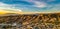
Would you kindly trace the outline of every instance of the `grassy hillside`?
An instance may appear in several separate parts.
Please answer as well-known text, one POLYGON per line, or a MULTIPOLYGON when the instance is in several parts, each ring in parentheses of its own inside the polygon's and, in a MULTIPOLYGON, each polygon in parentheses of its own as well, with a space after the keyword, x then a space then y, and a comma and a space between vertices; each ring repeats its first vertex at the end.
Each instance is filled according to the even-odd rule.
POLYGON ((4 15, 0 15, 0 26, 1 24, 0 28, 6 27, 3 29, 13 29, 11 28, 16 29, 14 28, 19 29, 25 29, 23 28, 28 29, 32 29, 33 27, 33 29, 37 28, 42 29, 43 26, 43 29, 47 29, 45 28, 50 29, 60 29, 60 13, 38 13, 26 14, 18 14, 12 13, 8 13, 4 15))

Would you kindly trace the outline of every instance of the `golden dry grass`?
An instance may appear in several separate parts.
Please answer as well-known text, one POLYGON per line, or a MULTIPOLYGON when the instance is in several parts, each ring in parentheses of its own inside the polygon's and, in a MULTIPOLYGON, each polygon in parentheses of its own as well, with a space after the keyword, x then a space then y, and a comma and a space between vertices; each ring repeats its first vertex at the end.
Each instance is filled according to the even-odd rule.
MULTIPOLYGON (((13 24, 9 26, 12 26, 11 28, 9 27, 11 29, 11 28, 21 29, 22 28, 23 29, 25 28, 25 29, 30 29, 31 28, 32 29, 32 28, 35 28, 35 27, 40 29, 41 28, 42 29, 43 26, 43 29, 46 29, 47 26, 47 29, 60 29, 60 13, 33 13, 33 14, 22 14, 22 15, 21 14, 17 14, 17 15, 8 15, 8 16, 4 16, 2 15, 2 16, 0 16, 0 23, 7 24, 7 23, 13 24), (18 25, 21 25, 21 28, 20 27, 18 28, 18 25), (34 26, 34 27, 31 26, 34 26), (15 24, 15 23, 17 23, 15 24), (49 25, 51 25, 49 26, 49 25), (21 23, 21 24, 20 23, 21 23), (13 26, 12 25, 13 25, 13 26), (17 26, 16 26, 17 25, 17 26), (14 27, 15 26, 15 27, 14 27), (51 27, 50 26, 51 26, 51 27)), ((7 29, 7 27, 5 27, 7 29)), ((7 15, 7 14, 6 15, 7 15)))

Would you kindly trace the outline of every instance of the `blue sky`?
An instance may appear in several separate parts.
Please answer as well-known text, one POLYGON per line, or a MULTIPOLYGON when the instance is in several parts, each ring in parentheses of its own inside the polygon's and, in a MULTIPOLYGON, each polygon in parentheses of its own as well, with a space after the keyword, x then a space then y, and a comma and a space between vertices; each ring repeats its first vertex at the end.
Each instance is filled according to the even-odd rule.
POLYGON ((60 12, 60 0, 0 0, 0 9, 8 11, 15 11, 28 12, 60 12))

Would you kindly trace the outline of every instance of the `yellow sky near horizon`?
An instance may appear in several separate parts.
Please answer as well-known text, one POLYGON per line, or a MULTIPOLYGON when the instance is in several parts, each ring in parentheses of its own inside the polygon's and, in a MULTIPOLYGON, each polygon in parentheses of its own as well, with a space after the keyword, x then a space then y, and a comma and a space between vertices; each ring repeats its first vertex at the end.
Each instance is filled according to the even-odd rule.
MULTIPOLYGON (((51 12, 18 12, 18 11, 6 11, 6 10, 0 10, 0 14, 6 14, 6 13, 17 13, 17 14, 51 13, 51 12)), ((53 13, 58 13, 58 12, 53 12, 53 13)), ((59 13, 60 13, 60 12, 59 13)))
POLYGON ((0 10, 0 14, 12 13, 20 13, 18 12, 10 11, 0 10))

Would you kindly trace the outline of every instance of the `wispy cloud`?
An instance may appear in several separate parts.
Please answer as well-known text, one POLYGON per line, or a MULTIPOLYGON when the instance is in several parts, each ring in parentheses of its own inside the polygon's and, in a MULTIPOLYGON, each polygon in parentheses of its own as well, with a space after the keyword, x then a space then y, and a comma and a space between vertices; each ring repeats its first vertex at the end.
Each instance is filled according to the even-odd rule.
POLYGON ((47 12, 51 11, 52 11, 52 12, 56 10, 57 11, 59 11, 60 10, 60 6, 59 3, 60 5, 60 0, 8 0, 10 1, 2 0, 3 1, 0 0, 0 10, 13 11, 20 11, 20 12, 24 11, 29 12, 30 11, 31 12, 36 12, 37 11, 42 12, 46 11, 44 12, 49 11, 47 12), (58 5, 57 6, 57 4, 58 4, 58 5), (32 10, 33 10, 34 11, 32 11, 32 10))
POLYGON ((18 9, 15 8, 15 4, 6 4, 2 2, 0 2, 0 10, 12 11, 14 11, 18 12, 18 11, 22 12, 22 10, 18 9))
POLYGON ((36 7, 43 8, 47 6, 47 4, 43 2, 36 1, 32 2, 36 5, 33 5, 36 7))
POLYGON ((34 7, 41 8, 47 7, 47 3, 37 0, 24 0, 27 2, 33 3, 34 4, 30 6, 34 7))

